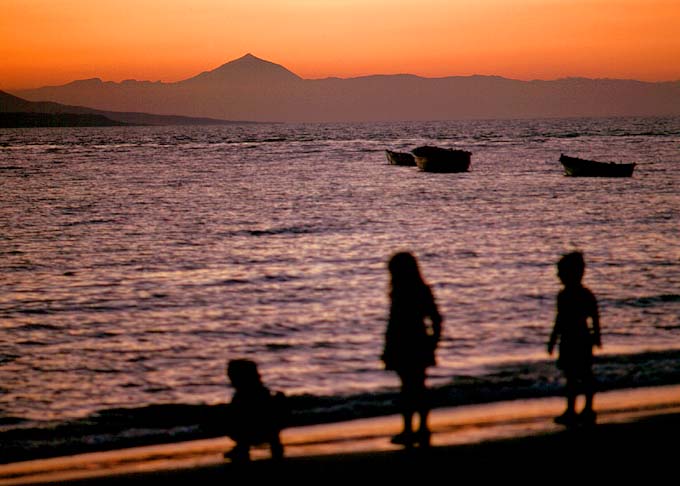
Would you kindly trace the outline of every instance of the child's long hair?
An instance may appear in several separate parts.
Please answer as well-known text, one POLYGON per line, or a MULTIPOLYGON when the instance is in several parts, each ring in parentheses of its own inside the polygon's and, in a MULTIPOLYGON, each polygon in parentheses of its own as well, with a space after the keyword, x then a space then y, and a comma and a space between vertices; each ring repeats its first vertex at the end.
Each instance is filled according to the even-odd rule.
POLYGON ((388 266, 391 276, 391 286, 390 295, 399 294, 419 289, 426 286, 419 269, 416 258, 410 252, 400 252, 393 255, 389 261, 388 266))

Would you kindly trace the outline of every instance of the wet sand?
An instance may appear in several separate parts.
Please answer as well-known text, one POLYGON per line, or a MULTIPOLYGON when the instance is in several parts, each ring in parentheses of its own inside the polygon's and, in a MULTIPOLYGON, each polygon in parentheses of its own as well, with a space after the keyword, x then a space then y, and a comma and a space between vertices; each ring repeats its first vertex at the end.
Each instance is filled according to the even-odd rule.
POLYGON ((0 485, 59 483, 66 484, 192 484, 240 484, 246 481, 320 482, 351 481, 360 483, 421 477, 421 482, 455 482, 476 480, 548 482, 560 479, 589 482, 594 478, 605 480, 643 478, 647 484, 675 480, 680 463, 676 457, 676 443, 680 430, 680 386, 672 386, 607 392, 595 397, 599 423, 593 428, 566 429, 553 423, 553 417, 561 413, 565 402, 560 398, 525 400, 433 410, 430 423, 433 434, 431 448, 406 450, 391 444, 388 439, 400 429, 400 417, 392 416, 287 429, 282 435, 287 457, 281 462, 270 461, 267 448, 253 450, 251 464, 238 465, 223 461, 222 453, 234 444, 226 437, 0 465, 0 485))

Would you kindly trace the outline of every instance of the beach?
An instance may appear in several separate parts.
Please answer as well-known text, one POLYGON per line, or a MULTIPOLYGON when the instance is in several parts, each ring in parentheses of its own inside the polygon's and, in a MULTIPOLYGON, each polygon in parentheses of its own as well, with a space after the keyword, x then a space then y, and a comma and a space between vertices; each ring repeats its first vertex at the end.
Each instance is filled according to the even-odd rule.
POLYGON ((245 465, 233 464, 223 459, 221 454, 234 444, 226 437, 20 462, 0 466, 0 485, 43 484, 228 484, 234 481, 274 478, 278 481, 322 480, 324 476, 335 479, 400 478, 422 475, 424 479, 475 475, 477 479, 542 479, 544 473, 573 479, 627 477, 632 474, 644 476, 651 481, 673 471, 674 440, 680 432, 680 385, 605 392, 597 395, 598 424, 591 428, 564 429, 551 420, 564 408, 563 399, 556 397, 434 409, 430 421, 433 434, 431 448, 406 450, 391 444, 388 439, 399 430, 400 419, 397 415, 286 429, 282 435, 287 455, 281 462, 271 461, 267 448, 253 450, 251 463, 245 465))

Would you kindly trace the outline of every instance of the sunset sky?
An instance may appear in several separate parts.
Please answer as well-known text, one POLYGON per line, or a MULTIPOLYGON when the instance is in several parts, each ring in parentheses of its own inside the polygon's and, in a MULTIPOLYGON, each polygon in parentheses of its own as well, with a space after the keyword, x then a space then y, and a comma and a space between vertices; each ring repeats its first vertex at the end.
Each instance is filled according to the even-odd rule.
POLYGON ((496 75, 518 79, 552 79, 569 76, 628 78, 650 81, 680 80, 680 0, 94 0, 0 0, 0 89, 19 89, 66 83, 73 80, 96 77, 117 82, 125 79, 179 81, 249 53, 282 65, 304 78, 349 77, 370 74, 410 73, 430 77, 479 74, 496 75))

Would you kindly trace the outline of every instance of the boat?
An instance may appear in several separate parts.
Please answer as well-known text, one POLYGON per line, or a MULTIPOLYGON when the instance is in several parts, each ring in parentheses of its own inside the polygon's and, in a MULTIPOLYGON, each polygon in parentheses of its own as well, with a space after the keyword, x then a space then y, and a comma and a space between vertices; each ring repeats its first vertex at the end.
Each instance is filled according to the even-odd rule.
POLYGON ((414 157, 411 153, 399 152, 385 150, 387 159, 391 165, 408 166, 415 166, 416 164, 414 157))
POLYGON ((565 175, 576 177, 631 177, 633 173, 636 163, 630 163, 600 162, 568 156, 561 154, 560 159, 565 171, 565 175))
POLYGON ((421 146, 412 151, 416 164, 422 171, 442 173, 463 172, 468 171, 471 160, 471 152, 455 149, 449 149, 431 146, 421 146))

